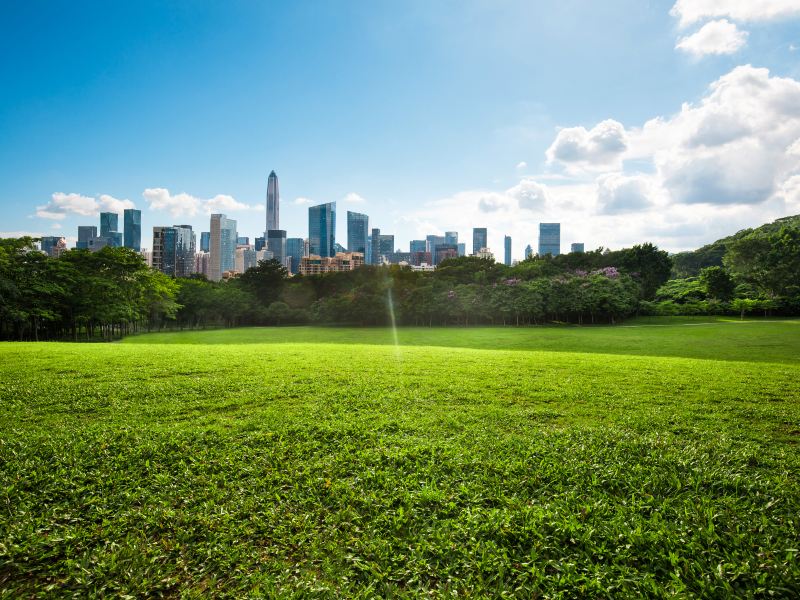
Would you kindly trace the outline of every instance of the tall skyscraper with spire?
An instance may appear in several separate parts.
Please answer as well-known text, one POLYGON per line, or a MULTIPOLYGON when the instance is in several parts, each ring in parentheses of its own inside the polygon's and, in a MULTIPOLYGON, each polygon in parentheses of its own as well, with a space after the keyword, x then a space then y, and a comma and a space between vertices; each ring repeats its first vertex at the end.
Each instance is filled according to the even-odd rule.
POLYGON ((268 178, 268 183, 266 201, 266 231, 279 229, 279 192, 278 177, 273 169, 268 178))

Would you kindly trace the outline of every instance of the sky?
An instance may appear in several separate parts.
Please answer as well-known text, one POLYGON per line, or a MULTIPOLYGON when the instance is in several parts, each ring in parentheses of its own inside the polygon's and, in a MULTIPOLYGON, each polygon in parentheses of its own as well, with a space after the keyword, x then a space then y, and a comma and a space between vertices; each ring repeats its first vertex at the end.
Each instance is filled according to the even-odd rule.
POLYGON ((563 252, 574 242, 615 249, 649 241, 671 252, 695 248, 741 229, 800 212, 800 0, 558 0, 436 0, 339 2, 191 1, 92 2, 76 0, 0 1, 0 235, 64 235, 73 246, 79 225, 99 224, 100 210, 142 209, 142 246, 151 247, 153 226, 190 223, 198 231, 209 230, 209 213, 221 211, 238 222, 239 235, 253 238, 264 232, 267 177, 273 168, 280 178, 281 226, 292 237, 308 237, 308 205, 337 202, 337 241, 346 246, 346 211, 368 213, 371 226, 395 235, 397 249, 407 251, 409 240, 455 230, 471 251, 472 227, 488 227, 490 248, 501 258, 504 234, 513 237, 513 258, 522 259, 527 243, 536 248, 539 222, 561 222, 563 252))

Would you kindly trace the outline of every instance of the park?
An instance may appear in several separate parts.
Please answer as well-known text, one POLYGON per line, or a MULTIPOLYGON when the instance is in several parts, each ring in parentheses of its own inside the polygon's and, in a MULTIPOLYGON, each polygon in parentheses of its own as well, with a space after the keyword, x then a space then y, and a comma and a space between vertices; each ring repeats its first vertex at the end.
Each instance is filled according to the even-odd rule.
POLYGON ((414 597, 427 594, 490 597, 792 596, 800 591, 797 539, 800 532, 800 320, 726 317, 631 318, 622 326, 427 328, 267 327, 141 334, 113 343, 2 343, 0 351, 0 585, 11 597, 79 595, 218 597, 414 597))

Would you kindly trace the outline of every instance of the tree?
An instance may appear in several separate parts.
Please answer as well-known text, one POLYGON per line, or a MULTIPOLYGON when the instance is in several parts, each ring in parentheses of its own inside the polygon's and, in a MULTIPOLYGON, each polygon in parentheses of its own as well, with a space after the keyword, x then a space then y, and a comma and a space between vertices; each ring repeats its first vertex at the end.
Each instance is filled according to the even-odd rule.
POLYGON ((238 278, 237 284, 254 294, 257 299, 266 307, 280 299, 288 274, 286 269, 278 260, 260 260, 257 266, 249 269, 238 278))
POLYGON ((699 279, 709 297, 725 301, 730 300, 733 296, 735 288, 735 283, 728 273, 723 267, 716 266, 708 267, 701 270, 699 279))

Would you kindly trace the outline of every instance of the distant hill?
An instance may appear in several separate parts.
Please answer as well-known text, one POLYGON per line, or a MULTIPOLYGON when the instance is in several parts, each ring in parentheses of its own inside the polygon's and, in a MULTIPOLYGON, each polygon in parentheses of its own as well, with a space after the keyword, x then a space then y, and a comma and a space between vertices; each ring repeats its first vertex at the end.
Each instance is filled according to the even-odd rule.
POLYGON ((753 229, 744 229, 730 236, 720 239, 697 250, 678 253, 672 256, 673 260, 673 266, 672 277, 677 278, 684 278, 698 275, 701 269, 710 266, 722 266, 722 259, 726 252, 728 244, 752 233, 756 233, 760 235, 767 235, 779 231, 783 226, 787 226, 800 228, 800 214, 781 218, 753 229))

